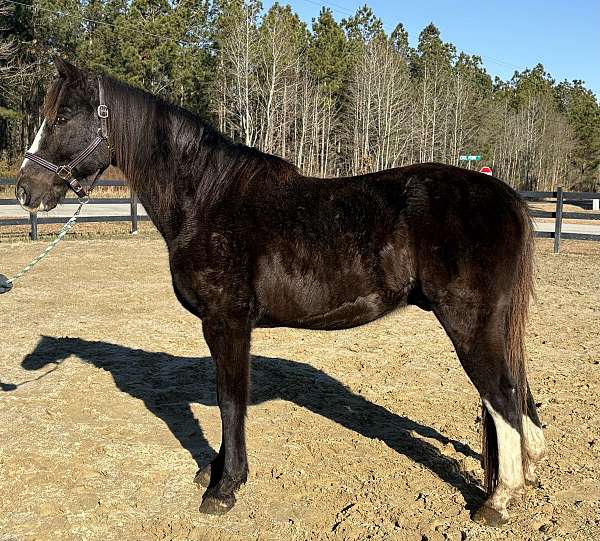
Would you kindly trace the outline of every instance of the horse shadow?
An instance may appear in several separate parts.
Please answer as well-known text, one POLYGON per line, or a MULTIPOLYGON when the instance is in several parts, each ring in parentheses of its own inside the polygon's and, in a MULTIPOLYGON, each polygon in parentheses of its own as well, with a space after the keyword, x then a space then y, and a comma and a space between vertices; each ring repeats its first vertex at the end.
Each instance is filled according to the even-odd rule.
MULTIPOLYGON (((285 359, 253 356, 251 405, 277 399, 292 402, 366 437, 380 439, 397 452, 426 467, 441 479, 461 492, 469 509, 473 510, 481 504, 485 496, 476 479, 468 473, 461 470, 459 463, 453 458, 441 453, 437 447, 422 438, 433 439, 445 445, 451 444, 457 453, 477 459, 481 458, 469 446, 446 437, 433 428, 396 414, 352 392, 337 380, 306 363, 285 359)), ((22 367, 28 370, 38 370, 52 363, 60 364, 72 355, 101 369, 110 372, 118 389, 142 401, 147 409, 163 421, 181 444, 202 467, 217 455, 207 441, 191 409, 191 403, 200 403, 207 406, 217 406, 214 363, 210 357, 182 357, 160 352, 150 352, 100 341, 90 341, 77 338, 58 338, 43 336, 34 350, 23 359, 22 367)), ((13 391, 18 386, 4 383, 0 390, 7 392, 13 391)))

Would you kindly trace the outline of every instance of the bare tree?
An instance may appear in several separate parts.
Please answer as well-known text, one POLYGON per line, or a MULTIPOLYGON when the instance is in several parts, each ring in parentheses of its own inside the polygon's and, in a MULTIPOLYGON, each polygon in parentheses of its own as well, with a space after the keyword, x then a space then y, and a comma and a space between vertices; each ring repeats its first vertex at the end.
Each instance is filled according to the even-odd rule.
POLYGON ((413 95, 406 60, 386 40, 375 40, 364 45, 355 67, 349 91, 352 120, 351 131, 347 136, 348 145, 351 150, 351 172, 355 174, 397 166, 403 162, 410 140, 409 136, 411 121, 411 99, 413 95))
POLYGON ((220 41, 221 47, 218 65, 218 72, 215 78, 216 90, 219 100, 215 108, 219 118, 219 124, 222 130, 234 137, 241 139, 244 144, 254 146, 258 138, 258 124, 256 116, 256 96, 258 91, 257 70, 257 49, 256 45, 258 36, 256 22, 258 15, 258 7, 253 4, 241 3, 232 20, 228 21, 227 27, 223 29, 220 41))

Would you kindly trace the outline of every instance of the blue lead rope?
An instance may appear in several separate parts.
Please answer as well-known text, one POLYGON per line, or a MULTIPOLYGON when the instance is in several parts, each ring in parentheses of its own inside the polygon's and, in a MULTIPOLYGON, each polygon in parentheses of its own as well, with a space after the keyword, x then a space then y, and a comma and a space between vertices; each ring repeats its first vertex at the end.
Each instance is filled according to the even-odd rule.
POLYGON ((44 251, 28 263, 24 268, 19 271, 10 279, 0 273, 0 294, 6 293, 12 289, 14 281, 18 279, 28 272, 40 261, 45 258, 64 237, 75 224, 83 207, 88 201, 87 197, 86 199, 80 199, 80 203, 79 206, 72 217, 63 225, 56 238, 50 242, 44 251))

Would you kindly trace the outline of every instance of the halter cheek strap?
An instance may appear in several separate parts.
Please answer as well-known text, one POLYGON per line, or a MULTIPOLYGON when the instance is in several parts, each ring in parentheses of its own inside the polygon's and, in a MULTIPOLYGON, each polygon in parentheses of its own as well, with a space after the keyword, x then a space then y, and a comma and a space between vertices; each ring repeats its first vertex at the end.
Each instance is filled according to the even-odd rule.
POLYGON ((94 140, 72 160, 68 164, 62 165, 57 165, 34 154, 29 152, 25 152, 25 157, 57 175, 61 179, 65 182, 70 189, 74 191, 80 200, 88 200, 88 195, 82 185, 73 175, 73 169, 93 153, 100 144, 105 142, 110 151, 110 146, 108 143, 108 128, 107 121, 109 113, 107 105, 105 104, 104 91, 101 78, 98 76, 99 96, 99 104, 97 110, 97 115, 100 121, 100 127, 98 130, 98 134, 94 140))

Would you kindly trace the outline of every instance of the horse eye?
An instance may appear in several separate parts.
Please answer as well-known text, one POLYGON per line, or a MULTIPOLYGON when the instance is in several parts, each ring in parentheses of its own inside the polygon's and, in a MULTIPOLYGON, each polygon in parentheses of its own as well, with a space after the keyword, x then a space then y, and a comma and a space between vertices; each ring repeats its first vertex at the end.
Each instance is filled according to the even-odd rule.
POLYGON ((56 119, 54 124, 56 125, 60 125, 65 123, 67 120, 68 119, 64 116, 58 116, 56 119))

